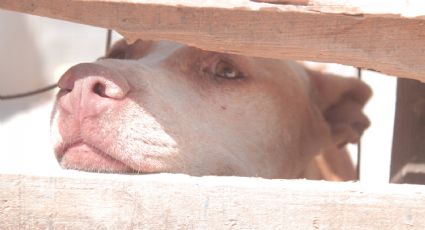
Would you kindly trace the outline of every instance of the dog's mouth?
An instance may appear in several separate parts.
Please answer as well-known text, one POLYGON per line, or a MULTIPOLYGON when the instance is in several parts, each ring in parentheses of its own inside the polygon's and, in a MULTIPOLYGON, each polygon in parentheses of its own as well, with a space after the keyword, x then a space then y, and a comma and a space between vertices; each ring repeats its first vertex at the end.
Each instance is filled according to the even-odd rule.
POLYGON ((56 156, 60 164, 63 168, 94 172, 125 173, 133 173, 136 171, 123 162, 117 159, 103 151, 93 146, 82 141, 79 141, 72 144, 66 145, 58 149, 56 156))

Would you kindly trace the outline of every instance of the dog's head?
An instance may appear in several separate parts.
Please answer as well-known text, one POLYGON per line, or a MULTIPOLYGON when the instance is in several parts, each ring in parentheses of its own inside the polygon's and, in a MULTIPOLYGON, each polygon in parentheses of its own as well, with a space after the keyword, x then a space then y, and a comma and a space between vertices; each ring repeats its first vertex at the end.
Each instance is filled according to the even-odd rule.
POLYGON ((362 112, 362 108, 370 95, 370 89, 357 79, 346 79, 307 70, 296 62, 242 56, 205 51, 171 42, 139 41, 129 46, 123 41, 117 43, 106 57, 93 63, 79 64, 68 70, 59 81, 60 90, 52 116, 52 133, 57 159, 63 167, 90 171, 134 173, 167 172, 179 172, 194 175, 225 175, 258 176, 270 178, 295 178, 316 153, 325 148, 340 147, 349 142, 356 142, 369 122, 362 112))

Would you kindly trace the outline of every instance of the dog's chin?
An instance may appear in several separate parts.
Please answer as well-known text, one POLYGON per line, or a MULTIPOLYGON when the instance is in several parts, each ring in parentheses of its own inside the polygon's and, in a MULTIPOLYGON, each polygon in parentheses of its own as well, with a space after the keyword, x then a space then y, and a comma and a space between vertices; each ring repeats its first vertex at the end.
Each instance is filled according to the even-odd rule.
POLYGON ((60 164, 63 168, 70 169, 85 171, 93 172, 116 173, 133 173, 136 171, 124 163, 114 158, 109 155, 98 149, 83 143, 78 143, 67 148, 58 160, 60 164))

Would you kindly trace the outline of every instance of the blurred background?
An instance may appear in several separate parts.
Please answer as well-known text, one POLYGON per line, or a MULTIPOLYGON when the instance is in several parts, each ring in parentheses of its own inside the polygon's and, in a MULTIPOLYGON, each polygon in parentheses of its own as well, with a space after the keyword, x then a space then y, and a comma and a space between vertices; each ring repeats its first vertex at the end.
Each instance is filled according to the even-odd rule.
MULTIPOLYGON (((107 30, 100 28, 0 10, 0 95, 10 95, 35 90, 55 83, 68 68, 79 63, 93 61, 105 53, 107 30)), ((26 173, 40 175, 56 173, 60 169, 56 162, 50 143, 50 114, 54 101, 56 90, 24 98, 8 100, 0 100, 0 173, 26 173)), ((393 132, 396 79, 372 71, 362 71, 362 79, 372 87, 374 94, 372 98, 365 108, 365 112, 373 124, 365 133, 361 142, 361 165, 360 180, 365 183, 387 183, 389 176, 389 165, 393 132)), ((326 71, 352 77, 357 75, 357 68, 335 64, 325 65, 326 71)), ((349 145, 352 157, 356 162, 357 145, 349 145)), ((121 37, 114 32, 112 40, 117 40, 121 37)))
MULTIPOLYGON (((56 83, 62 74, 70 67, 78 63, 93 61, 105 53, 107 30, 93 27, 40 17, 21 14, 8 11, 0 10, 0 95, 10 95, 35 90, 56 83)), ((48 92, 20 99, 4 100, 0 101, 0 172, 22 172, 42 174, 48 174, 59 169, 53 154, 50 142, 49 128, 50 124, 50 113, 57 90, 52 90, 48 92)))

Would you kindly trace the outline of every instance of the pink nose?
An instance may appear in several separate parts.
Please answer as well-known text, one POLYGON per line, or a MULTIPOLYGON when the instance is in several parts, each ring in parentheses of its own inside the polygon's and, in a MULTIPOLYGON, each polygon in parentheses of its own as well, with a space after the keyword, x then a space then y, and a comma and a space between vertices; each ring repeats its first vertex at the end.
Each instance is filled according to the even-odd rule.
POLYGON ((70 68, 61 78, 58 84, 61 89, 58 100, 59 106, 68 112, 82 119, 92 116, 95 116, 116 105, 118 101, 125 98, 130 88, 128 83, 124 77, 113 70, 98 64, 87 63, 83 63, 70 68))

